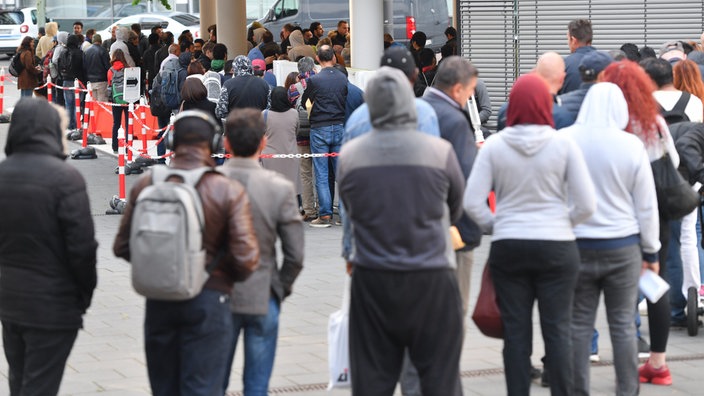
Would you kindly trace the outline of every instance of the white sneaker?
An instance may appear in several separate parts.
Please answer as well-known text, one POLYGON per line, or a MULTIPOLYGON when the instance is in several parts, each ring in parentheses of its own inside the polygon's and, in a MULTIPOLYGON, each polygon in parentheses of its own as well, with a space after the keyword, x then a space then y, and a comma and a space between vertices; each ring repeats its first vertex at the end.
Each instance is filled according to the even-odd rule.
POLYGON ((638 305, 638 310, 641 316, 648 316, 647 305, 646 299, 643 299, 638 305))
POLYGON ((598 353, 594 354, 591 354, 589 360, 590 358, 590 362, 595 363, 601 362, 600 361, 600 357, 598 353))

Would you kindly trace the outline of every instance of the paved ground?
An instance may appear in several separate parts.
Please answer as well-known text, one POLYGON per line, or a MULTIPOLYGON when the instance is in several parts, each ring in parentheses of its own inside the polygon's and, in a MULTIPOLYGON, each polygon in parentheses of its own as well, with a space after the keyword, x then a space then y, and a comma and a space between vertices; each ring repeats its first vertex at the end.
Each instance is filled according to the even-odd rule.
MULTIPOLYGON (((109 199, 117 192, 116 157, 101 151, 97 160, 69 161, 81 171, 88 183, 94 220, 100 245, 98 254, 99 280, 92 305, 85 317, 85 328, 80 333, 68 362, 61 390, 61 395, 138 395, 149 394, 142 340, 143 299, 131 289, 129 264, 112 256, 111 245, 121 217, 104 215, 109 199)), ((306 255, 305 268, 294 287, 294 294, 283 304, 279 342, 270 393, 300 395, 347 395, 350 391, 343 390, 330 392, 324 391, 327 380, 327 359, 326 328, 329 315, 339 308, 345 278, 342 261, 339 256, 341 228, 317 229, 306 227, 306 255)), ((483 337, 469 319, 461 363, 463 389, 466 395, 490 395, 505 394, 500 341, 483 337)), ((704 381, 701 374, 704 367, 704 335, 689 338, 685 331, 672 331, 669 345, 670 367, 673 373, 674 385, 666 388, 647 385, 640 390, 643 395, 687 395, 700 394, 704 381)), ((592 393, 596 395, 613 394, 614 373, 611 364, 612 354, 602 307, 599 313, 597 327, 603 335, 600 344, 601 363, 592 367, 592 393)), ((477 264, 473 270, 471 303, 475 302, 481 272, 488 252, 489 243, 487 239, 476 252, 477 264)), ((237 353, 230 390, 238 395, 241 388, 242 355, 237 353)), ((539 326, 534 325, 534 362, 538 365, 543 349, 539 326)), ((0 395, 7 395, 7 363, 0 358, 0 395)), ((0 124, 0 150, 4 147, 8 127, 0 124)), ((535 395, 547 395, 548 391, 535 384, 532 390, 535 395)), ((644 318, 643 331, 647 337, 647 318, 644 318)), ((127 176, 129 186, 138 176, 127 176)), ((5 97, 16 95, 12 88, 5 97)))

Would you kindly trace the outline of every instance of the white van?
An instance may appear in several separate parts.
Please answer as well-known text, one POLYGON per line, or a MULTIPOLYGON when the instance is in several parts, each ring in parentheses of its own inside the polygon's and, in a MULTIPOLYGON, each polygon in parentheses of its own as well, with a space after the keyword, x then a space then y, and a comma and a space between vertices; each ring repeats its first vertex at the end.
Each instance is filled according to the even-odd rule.
MULTIPOLYGON (((395 41, 406 45, 415 31, 423 31, 427 36, 426 46, 437 51, 447 41, 444 32, 450 22, 446 0, 384 0, 384 32, 392 34, 395 41)), ((338 21, 342 20, 349 21, 349 2, 345 0, 278 0, 259 22, 273 33, 276 40, 284 24, 291 23, 307 29, 312 22, 320 22, 327 33, 336 29, 338 21)), ((383 37, 378 38, 382 41, 383 37)))

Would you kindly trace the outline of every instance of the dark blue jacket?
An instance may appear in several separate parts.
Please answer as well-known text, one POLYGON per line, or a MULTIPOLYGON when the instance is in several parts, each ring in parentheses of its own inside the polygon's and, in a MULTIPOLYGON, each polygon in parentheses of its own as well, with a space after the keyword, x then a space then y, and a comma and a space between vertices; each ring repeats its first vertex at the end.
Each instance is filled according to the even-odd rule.
POLYGON ((353 84, 348 82, 347 87, 348 90, 346 102, 346 112, 344 121, 345 125, 347 121, 352 113, 360 106, 364 103, 363 91, 359 88, 353 84))
POLYGON ((563 85, 558 94, 564 94, 575 90, 579 88, 582 81, 580 72, 579 71, 579 66, 583 57, 589 53, 597 50, 591 46, 585 46, 576 49, 573 53, 565 58, 565 68, 566 76, 563 85))
POLYGON ((346 102, 348 90, 347 86, 348 82, 347 77, 341 72, 332 67, 326 67, 316 74, 310 77, 307 81, 307 86, 304 92, 301 103, 305 103, 309 99, 314 103, 309 117, 311 128, 323 127, 332 125, 343 124, 346 116, 346 102))
POLYGON ((588 83, 583 82, 577 90, 564 94, 559 96, 560 106, 557 106, 553 109, 554 113, 555 129, 561 129, 573 125, 575 122, 585 97, 588 91, 595 83, 592 82, 588 83))

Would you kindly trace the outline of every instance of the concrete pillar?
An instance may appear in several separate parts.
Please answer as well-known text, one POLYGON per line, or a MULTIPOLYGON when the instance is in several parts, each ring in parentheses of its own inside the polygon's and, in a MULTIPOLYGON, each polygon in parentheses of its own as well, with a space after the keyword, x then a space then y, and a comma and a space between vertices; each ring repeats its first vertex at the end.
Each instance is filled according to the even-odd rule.
POLYGON ((216 14, 217 26, 217 41, 226 45, 228 49, 228 59, 232 59, 238 55, 247 55, 246 32, 247 21, 246 20, 246 0, 217 0, 216 14))
POLYGON ((349 0, 350 13, 351 51, 351 57, 352 67, 361 69, 374 70, 378 69, 380 59, 383 53, 383 37, 384 31, 383 8, 383 2, 378 0, 349 0))
POLYGON ((216 0, 200 0, 199 7, 200 5, 200 37, 206 41, 209 39, 209 34, 207 30, 208 26, 216 24, 216 0))

